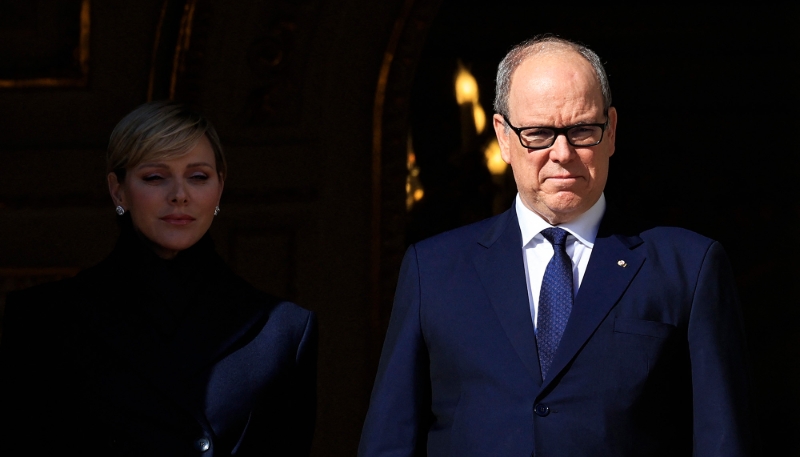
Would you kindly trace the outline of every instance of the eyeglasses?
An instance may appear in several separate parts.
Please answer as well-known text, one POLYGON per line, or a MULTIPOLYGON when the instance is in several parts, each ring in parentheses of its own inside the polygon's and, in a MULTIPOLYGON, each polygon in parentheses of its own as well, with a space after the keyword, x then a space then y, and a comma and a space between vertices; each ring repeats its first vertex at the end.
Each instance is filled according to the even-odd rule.
POLYGON ((503 118, 508 126, 516 133, 522 146, 528 149, 543 149, 551 147, 555 142, 558 136, 563 134, 567 140, 569 144, 575 147, 588 147, 597 145, 602 141, 604 132, 608 125, 608 117, 604 123, 590 124, 580 124, 561 128, 540 126, 528 127, 514 127, 503 114, 503 118))

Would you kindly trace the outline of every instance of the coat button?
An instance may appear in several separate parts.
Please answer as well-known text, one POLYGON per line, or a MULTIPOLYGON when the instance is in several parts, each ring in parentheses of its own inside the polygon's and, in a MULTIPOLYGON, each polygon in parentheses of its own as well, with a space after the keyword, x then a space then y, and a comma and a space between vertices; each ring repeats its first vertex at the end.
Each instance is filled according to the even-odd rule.
POLYGON ((203 452, 209 450, 210 446, 210 441, 207 437, 202 437, 195 442, 195 447, 198 451, 203 452))
POLYGON ((543 417, 548 415, 550 412, 550 408, 547 406, 543 404, 536 404, 534 408, 534 412, 539 416, 543 417))

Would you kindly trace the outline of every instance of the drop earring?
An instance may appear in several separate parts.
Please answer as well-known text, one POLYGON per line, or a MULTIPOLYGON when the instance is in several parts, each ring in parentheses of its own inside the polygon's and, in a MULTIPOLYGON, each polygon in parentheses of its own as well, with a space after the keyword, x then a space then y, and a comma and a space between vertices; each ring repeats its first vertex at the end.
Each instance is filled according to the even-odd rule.
POLYGON ((118 205, 119 206, 116 206, 115 210, 118 216, 120 216, 124 215, 125 211, 125 210, 122 206, 118 205))
POLYGON ((220 209, 219 206, 216 206, 214 210, 214 216, 216 216, 220 213, 220 209))

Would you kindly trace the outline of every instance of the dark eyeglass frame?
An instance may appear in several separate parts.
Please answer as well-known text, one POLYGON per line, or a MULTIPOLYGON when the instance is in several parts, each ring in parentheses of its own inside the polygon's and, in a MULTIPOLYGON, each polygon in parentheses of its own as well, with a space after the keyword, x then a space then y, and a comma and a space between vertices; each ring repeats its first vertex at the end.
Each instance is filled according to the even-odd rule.
POLYGON ((569 144, 574 147, 590 147, 595 146, 601 143, 604 137, 604 133, 609 123, 609 118, 607 117, 605 123, 578 124, 559 128, 548 126, 540 126, 518 127, 513 126, 508 120, 505 115, 501 114, 507 126, 516 133, 521 144, 524 148, 532 150, 539 150, 552 147, 555 142, 560 135, 564 135, 569 144), (578 127, 597 127, 601 128, 601 134, 599 140, 592 144, 575 145, 572 142, 567 134, 569 130, 578 127), (525 145, 521 137, 521 132, 530 129, 538 129, 547 129, 552 130, 555 134, 550 144, 546 146, 536 146, 536 147, 525 145))

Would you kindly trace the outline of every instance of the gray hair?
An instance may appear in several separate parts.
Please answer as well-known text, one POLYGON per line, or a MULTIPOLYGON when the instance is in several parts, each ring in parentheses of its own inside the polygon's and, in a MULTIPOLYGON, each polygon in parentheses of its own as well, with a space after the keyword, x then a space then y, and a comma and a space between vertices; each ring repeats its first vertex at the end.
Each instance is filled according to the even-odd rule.
POLYGON ((124 181, 127 171, 147 161, 169 159, 179 157, 189 152, 204 135, 210 141, 215 158, 217 173, 221 176, 227 176, 227 162, 218 135, 208 119, 184 104, 172 101, 154 101, 139 106, 123 118, 112 131, 107 152, 107 173, 115 172, 120 182, 124 181))
POLYGON ((494 110, 505 117, 509 117, 508 101, 512 76, 514 72, 521 63, 529 57, 542 53, 572 51, 584 57, 592 66, 601 88, 604 108, 606 113, 611 106, 612 98, 607 76, 601 61, 596 53, 582 44, 548 34, 535 36, 513 47, 506 55, 499 65, 496 80, 496 96, 494 102, 494 110))

